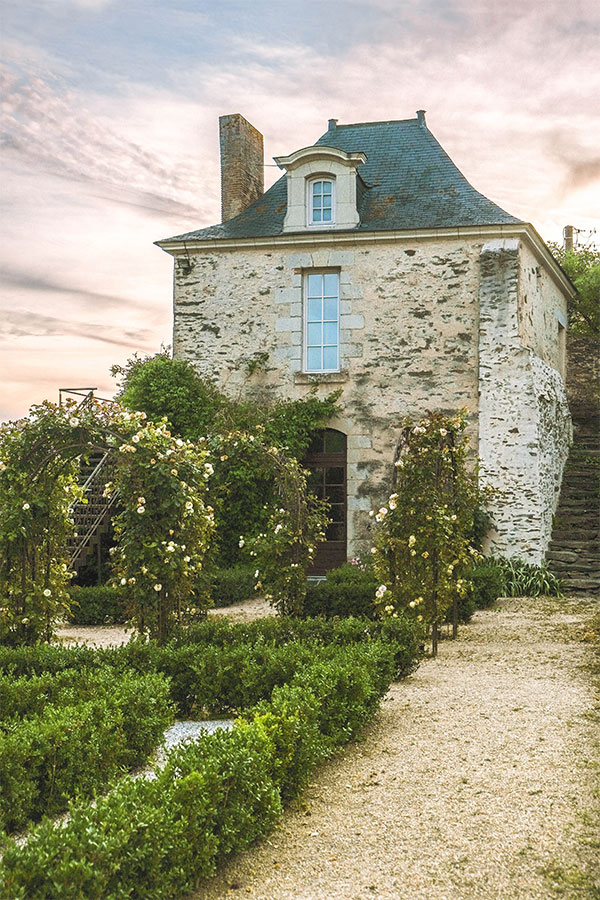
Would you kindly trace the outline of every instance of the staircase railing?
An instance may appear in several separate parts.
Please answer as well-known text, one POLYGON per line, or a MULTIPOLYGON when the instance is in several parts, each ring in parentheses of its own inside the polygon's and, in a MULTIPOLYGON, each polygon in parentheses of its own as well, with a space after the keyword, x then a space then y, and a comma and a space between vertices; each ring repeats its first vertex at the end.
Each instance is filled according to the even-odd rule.
POLYGON ((98 531, 106 522, 117 498, 116 492, 107 498, 104 493, 106 469, 111 454, 107 451, 101 458, 82 486, 87 496, 88 504, 83 504, 77 501, 70 507, 77 529, 77 536, 74 538, 70 558, 71 566, 82 565, 88 548, 98 531), (90 505, 99 508, 93 516, 90 521, 86 521, 89 517, 85 508, 90 505))
MULTIPOLYGON (((108 497, 103 493, 108 464, 112 453, 106 450, 81 485, 89 502, 74 501, 71 505, 70 510, 76 526, 76 535, 69 541, 71 567, 81 566, 95 537, 99 538, 98 531, 107 521, 109 514, 117 499, 117 492, 108 497), (91 507, 97 511, 90 517, 86 507, 91 507)), ((82 397, 76 408, 78 412, 90 407, 94 402, 111 403, 115 402, 95 395, 96 388, 86 387, 77 388, 60 388, 59 393, 59 406, 63 406, 63 395, 67 394, 82 397)))

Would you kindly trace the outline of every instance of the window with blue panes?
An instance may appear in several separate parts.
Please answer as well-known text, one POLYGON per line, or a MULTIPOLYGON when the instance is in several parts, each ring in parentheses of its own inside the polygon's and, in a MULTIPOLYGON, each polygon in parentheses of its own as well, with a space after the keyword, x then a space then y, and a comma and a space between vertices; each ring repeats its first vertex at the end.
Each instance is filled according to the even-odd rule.
POLYGON ((305 371, 310 372, 339 371, 339 272, 311 273, 305 275, 305 371))
POLYGON ((334 219, 333 210, 333 197, 334 185, 332 180, 316 180, 309 183, 309 223, 314 225, 329 224, 333 223, 334 219))

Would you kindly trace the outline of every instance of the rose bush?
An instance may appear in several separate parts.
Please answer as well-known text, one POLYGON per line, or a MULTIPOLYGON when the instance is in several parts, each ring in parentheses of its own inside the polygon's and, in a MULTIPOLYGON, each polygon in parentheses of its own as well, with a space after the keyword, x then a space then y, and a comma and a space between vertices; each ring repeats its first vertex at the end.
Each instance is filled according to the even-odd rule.
POLYGON ((479 555, 471 542, 475 512, 481 502, 476 467, 467 463, 468 446, 464 433, 467 423, 465 410, 453 416, 433 412, 417 422, 405 419, 398 447, 393 488, 386 505, 370 512, 375 524, 374 535, 373 564, 380 583, 375 596, 375 605, 382 616, 395 616, 400 610, 413 615, 427 627, 431 633, 433 654, 437 652, 438 627, 451 609, 457 610, 459 599, 469 591, 468 570, 479 555))

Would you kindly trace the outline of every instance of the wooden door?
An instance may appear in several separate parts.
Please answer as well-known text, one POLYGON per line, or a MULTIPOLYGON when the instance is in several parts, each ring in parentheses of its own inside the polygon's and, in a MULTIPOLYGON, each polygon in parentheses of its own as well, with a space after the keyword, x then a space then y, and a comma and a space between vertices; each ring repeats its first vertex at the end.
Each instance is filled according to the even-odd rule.
POLYGON ((347 559, 347 435, 333 429, 326 429, 316 434, 303 461, 304 466, 312 472, 309 478, 309 490, 321 499, 326 499, 330 505, 329 514, 331 521, 326 531, 326 540, 318 544, 313 564, 309 569, 308 575, 323 575, 331 569, 343 564, 347 559))

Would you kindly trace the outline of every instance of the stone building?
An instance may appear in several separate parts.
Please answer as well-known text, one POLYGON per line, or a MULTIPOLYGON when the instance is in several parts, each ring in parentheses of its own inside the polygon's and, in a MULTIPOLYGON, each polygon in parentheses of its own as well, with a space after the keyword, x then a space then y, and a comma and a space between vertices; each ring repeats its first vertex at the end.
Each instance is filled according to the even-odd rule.
POLYGON ((497 489, 492 502, 494 524, 489 550, 539 563, 546 552, 572 428, 564 390, 566 303, 574 289, 533 227, 505 212, 470 186, 428 129, 423 110, 414 119, 341 125, 334 118, 316 143, 275 160, 285 174, 263 193, 263 137, 240 114, 220 118, 223 223, 157 242, 174 260, 174 356, 186 359, 229 392, 299 398, 315 390, 320 397, 341 388, 341 413, 308 459, 320 488, 332 501, 333 522, 319 560, 322 570, 370 547, 368 511, 387 497, 400 423, 405 416, 420 417, 428 410, 468 409, 471 442, 481 459, 481 478, 497 489))

